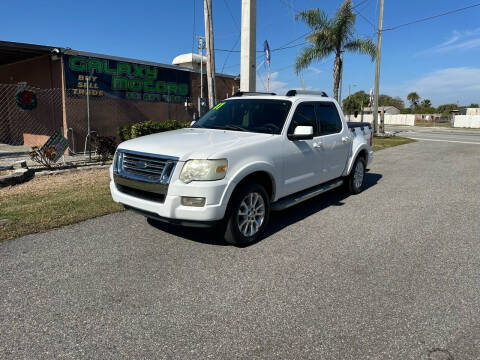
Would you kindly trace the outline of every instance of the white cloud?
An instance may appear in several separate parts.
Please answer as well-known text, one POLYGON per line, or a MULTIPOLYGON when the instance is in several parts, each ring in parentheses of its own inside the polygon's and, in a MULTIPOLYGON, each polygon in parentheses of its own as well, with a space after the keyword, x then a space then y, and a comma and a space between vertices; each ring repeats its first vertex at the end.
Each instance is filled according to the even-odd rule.
POLYGON ((394 95, 401 94, 405 99, 408 92, 415 91, 423 98, 430 99, 435 106, 447 103, 455 103, 459 102, 460 105, 466 105, 472 103, 480 103, 480 68, 476 67, 458 67, 456 68, 447 68, 435 71, 415 80, 408 81, 403 84, 396 86, 386 86, 382 87, 382 92, 394 95))
POLYGON ((480 28, 470 30, 460 31, 454 30, 451 37, 442 43, 431 48, 420 52, 418 55, 424 55, 434 53, 440 53, 449 52, 455 50, 467 50, 476 48, 480 47, 480 28))
MULTIPOLYGON (((270 79, 270 92, 274 92, 278 94, 284 95, 288 91, 287 87, 288 83, 278 79, 279 75, 279 72, 272 72, 270 79)), ((263 92, 267 91, 266 87, 267 81, 267 74, 261 74, 257 72, 256 85, 257 91, 263 92)))
POLYGON ((313 66, 310 66, 309 69, 310 70, 315 74, 319 74, 323 72, 323 70, 321 70, 313 66))

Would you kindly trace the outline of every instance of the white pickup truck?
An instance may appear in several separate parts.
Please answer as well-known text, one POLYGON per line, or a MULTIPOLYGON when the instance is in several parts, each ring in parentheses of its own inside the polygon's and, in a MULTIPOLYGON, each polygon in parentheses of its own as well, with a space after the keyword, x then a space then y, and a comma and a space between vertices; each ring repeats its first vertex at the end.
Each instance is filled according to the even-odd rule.
POLYGON ((322 92, 291 90, 284 96, 260 93, 240 93, 219 103, 189 128, 150 135, 126 141, 119 145, 110 172, 110 188, 113 200, 150 218, 179 225, 204 227, 217 226, 224 234, 225 240, 234 245, 244 246, 257 240, 267 226, 271 211, 281 210, 344 184, 349 193, 359 193, 363 185, 365 170, 373 159, 371 127, 369 123, 347 123, 337 102, 322 92))

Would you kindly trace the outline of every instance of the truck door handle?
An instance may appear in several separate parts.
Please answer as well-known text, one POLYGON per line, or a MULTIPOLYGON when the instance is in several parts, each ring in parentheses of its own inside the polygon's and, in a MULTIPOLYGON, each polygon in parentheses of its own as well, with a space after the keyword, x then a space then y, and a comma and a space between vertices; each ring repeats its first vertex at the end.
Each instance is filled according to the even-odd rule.
POLYGON ((321 148, 322 144, 319 140, 318 142, 314 142, 313 145, 314 148, 321 148))
POLYGON ((350 141, 350 138, 348 137, 342 137, 342 142, 345 143, 350 141))

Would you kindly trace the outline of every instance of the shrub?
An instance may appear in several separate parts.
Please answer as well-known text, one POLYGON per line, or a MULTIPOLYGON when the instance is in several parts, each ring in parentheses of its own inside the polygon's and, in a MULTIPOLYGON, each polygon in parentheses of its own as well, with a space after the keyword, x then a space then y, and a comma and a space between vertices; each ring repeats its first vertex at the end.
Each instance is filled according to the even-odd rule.
POLYGON ((36 146, 32 147, 32 151, 30 152, 29 153, 29 157, 34 161, 44 166, 48 169, 51 170, 56 156, 56 150, 54 146, 52 144, 52 146, 48 148, 42 147, 40 148, 36 146))
POLYGON ((118 133, 122 141, 156 133, 179 129, 184 128, 188 126, 188 124, 175 120, 169 120, 161 122, 156 122, 149 120, 143 122, 125 125, 118 129, 118 133))
POLYGON ((131 139, 131 135, 132 125, 134 124, 128 124, 121 126, 118 130, 118 134, 121 141, 125 141, 131 139))
POLYGON ((115 152, 116 148, 116 141, 114 137, 102 136, 98 136, 94 138, 96 150, 100 158, 100 159, 103 164, 113 156, 115 152))

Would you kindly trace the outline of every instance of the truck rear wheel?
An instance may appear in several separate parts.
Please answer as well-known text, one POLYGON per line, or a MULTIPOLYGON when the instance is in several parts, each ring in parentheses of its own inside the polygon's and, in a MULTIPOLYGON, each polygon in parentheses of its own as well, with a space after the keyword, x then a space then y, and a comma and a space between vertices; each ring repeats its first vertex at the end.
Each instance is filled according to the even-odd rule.
POLYGON ((268 224, 270 213, 270 203, 269 198, 263 186, 256 184, 245 184, 235 192, 229 206, 227 214, 225 236, 225 240, 229 243, 236 246, 246 246, 255 242, 262 235, 268 224))
POLYGON ((350 173, 345 181, 348 192, 352 194, 357 194, 361 192, 364 183, 365 169, 365 161, 363 157, 358 157, 355 162, 350 173))

